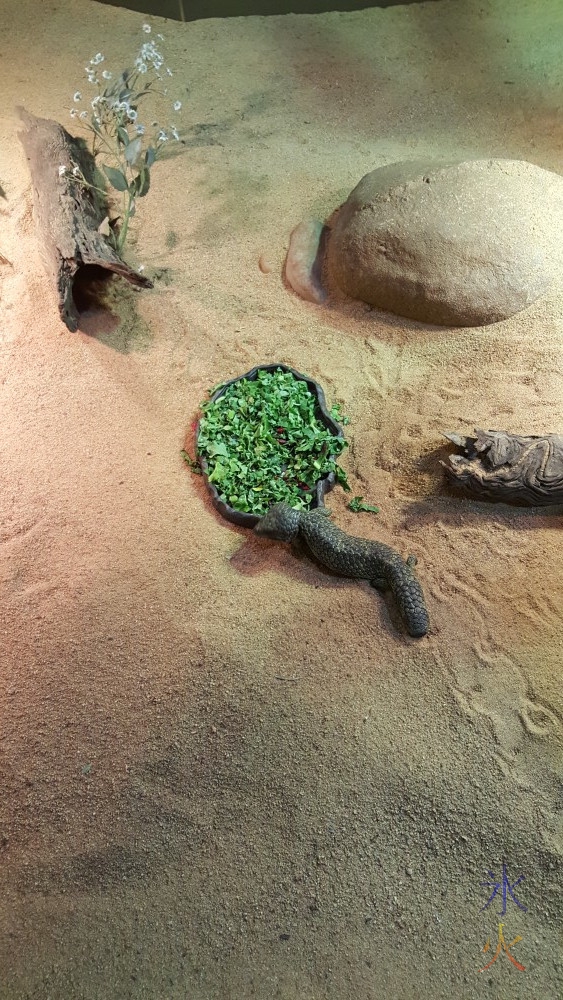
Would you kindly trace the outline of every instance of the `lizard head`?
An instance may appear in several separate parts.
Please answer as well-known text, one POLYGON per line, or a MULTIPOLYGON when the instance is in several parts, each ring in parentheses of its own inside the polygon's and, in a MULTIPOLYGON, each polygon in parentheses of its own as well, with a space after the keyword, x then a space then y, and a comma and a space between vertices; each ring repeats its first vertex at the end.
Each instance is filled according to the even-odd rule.
POLYGON ((301 512, 293 508, 286 503, 280 502, 271 506, 267 512, 259 521, 254 529, 256 534, 282 541, 290 541, 298 534, 301 512))

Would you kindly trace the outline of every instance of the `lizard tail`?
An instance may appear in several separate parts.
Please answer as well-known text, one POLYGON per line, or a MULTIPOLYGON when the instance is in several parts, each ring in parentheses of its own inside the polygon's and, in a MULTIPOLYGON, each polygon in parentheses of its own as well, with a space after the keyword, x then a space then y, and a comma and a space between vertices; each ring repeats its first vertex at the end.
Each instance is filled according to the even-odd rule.
POLYGON ((414 637, 421 637, 427 634, 429 627, 429 616, 425 604, 422 588, 413 573, 401 567, 395 570, 390 579, 390 586, 409 634, 414 637))

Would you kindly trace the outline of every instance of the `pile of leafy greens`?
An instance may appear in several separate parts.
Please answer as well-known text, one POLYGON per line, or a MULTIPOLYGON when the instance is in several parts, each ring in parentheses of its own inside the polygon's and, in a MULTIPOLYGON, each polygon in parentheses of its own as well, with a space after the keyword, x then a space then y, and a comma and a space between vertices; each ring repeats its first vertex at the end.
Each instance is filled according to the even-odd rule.
MULTIPOLYGON (((331 432, 320 419, 317 399, 305 382, 280 369, 275 371, 259 370, 255 380, 241 379, 229 385, 219 397, 202 403, 197 443, 198 457, 206 461, 208 478, 218 492, 220 499, 236 510, 257 515, 263 515, 272 503, 283 501, 298 509, 308 509, 312 502, 317 481, 331 472, 345 489, 349 489, 346 474, 337 464, 336 459, 347 445, 345 439, 331 432)), ((330 412, 334 419, 342 419, 337 406, 330 412)), ((210 392, 216 393, 220 386, 210 392)))

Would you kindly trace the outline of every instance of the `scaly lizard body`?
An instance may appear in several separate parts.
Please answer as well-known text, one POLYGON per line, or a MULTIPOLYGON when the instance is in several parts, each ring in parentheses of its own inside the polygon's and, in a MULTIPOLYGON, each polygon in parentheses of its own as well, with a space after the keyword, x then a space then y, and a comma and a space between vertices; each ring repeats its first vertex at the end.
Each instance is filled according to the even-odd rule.
POLYGON ((413 570, 417 558, 411 556, 405 561, 394 549, 385 544, 349 535, 332 523, 329 509, 322 507, 307 511, 299 511, 284 503, 278 503, 273 505, 260 520, 254 529, 257 534, 283 541, 291 541, 299 534, 318 561, 331 570, 343 576, 368 580, 377 589, 391 589, 410 636, 420 637, 428 633, 429 619, 421 586, 413 570))

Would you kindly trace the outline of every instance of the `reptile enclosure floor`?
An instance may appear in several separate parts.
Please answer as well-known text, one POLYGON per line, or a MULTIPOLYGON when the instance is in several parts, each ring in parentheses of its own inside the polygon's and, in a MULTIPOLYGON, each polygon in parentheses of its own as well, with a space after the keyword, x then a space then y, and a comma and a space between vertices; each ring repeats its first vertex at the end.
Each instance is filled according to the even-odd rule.
POLYGON ((496 427, 522 434, 563 433, 563 293, 560 289, 506 323, 470 330, 427 328, 353 304, 319 307, 297 300, 280 278, 290 232, 307 214, 326 219, 368 169, 412 157, 510 156, 560 171, 563 146, 560 0, 448 0, 350 13, 150 24, 165 36, 171 98, 183 101, 182 152, 155 164, 150 194, 138 204, 129 261, 156 278, 154 292, 116 288, 110 317, 90 307, 74 335, 61 324, 33 225, 30 184, 15 107, 69 124, 73 93, 87 88, 82 69, 98 50, 114 68, 126 66, 142 41, 143 15, 83 0, 4 0, 1 6, 0 251, 11 263, 0 265, 0 650, 0 999, 247 1000, 400 1000, 560 998, 562 983, 562 535, 561 512, 479 504, 447 494, 439 465, 444 431, 496 427), (345 463, 354 493, 379 506, 380 514, 352 514, 340 489, 329 496, 338 525, 416 554, 432 622, 431 634, 419 641, 406 638, 391 607, 366 584, 332 577, 307 559, 223 521, 179 454, 205 390, 252 367, 280 360, 315 378, 350 419, 345 463), (503 860, 515 895, 482 909, 492 891, 480 883, 502 880, 503 860), (503 950, 493 964, 499 921, 520 971, 503 950))

